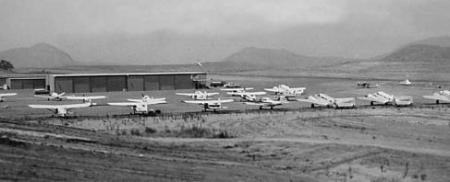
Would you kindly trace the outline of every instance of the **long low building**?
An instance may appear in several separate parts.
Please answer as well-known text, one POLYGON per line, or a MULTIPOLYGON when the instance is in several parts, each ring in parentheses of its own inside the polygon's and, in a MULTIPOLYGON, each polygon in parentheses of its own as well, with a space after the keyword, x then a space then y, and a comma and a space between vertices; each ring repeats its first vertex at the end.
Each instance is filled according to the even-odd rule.
POLYGON ((207 75, 205 72, 162 72, 160 73, 98 73, 92 74, 88 73, 78 74, 49 74, 46 79, 48 90, 56 92, 76 93, 97 92, 128 91, 143 91, 162 90, 185 89, 196 89, 205 87, 207 75))
POLYGON ((0 78, 0 86, 3 86, 5 83, 9 89, 44 89, 46 86, 46 80, 45 76, 39 76, 35 77, 8 77, 0 78))

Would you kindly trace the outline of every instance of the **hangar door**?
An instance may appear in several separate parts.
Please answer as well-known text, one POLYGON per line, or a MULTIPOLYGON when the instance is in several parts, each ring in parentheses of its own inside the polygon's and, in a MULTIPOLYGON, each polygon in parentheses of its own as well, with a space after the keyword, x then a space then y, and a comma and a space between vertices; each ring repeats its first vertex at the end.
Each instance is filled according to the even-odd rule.
POLYGON ((33 87, 34 89, 39 88, 43 88, 41 89, 45 88, 46 83, 45 79, 34 79, 33 82, 33 87))
POLYGON ((73 78, 73 82, 74 92, 77 93, 85 93, 90 92, 89 79, 89 77, 75 77, 73 78))
POLYGON ((107 79, 107 91, 124 91, 122 90, 126 89, 126 76, 108 76, 107 79))
POLYGON ((70 93, 73 92, 73 82, 72 78, 66 77, 56 77, 55 80, 55 92, 59 93, 62 92, 66 92, 70 93))
POLYGON ((191 78, 191 75, 175 75, 175 89, 190 89, 194 88, 193 82, 191 78))
POLYGON ((160 90, 171 90, 175 89, 174 76, 175 75, 161 75, 160 78, 160 90))
POLYGON ((107 78, 103 76, 95 76, 90 78, 91 91, 94 92, 106 92, 107 90, 107 78))
POLYGON ((144 87, 146 91, 154 90, 158 90, 160 89, 159 76, 155 75, 150 75, 152 76, 145 76, 145 80, 144 87))
POLYGON ((144 77, 142 76, 129 76, 128 78, 127 85, 128 91, 144 91, 144 77))

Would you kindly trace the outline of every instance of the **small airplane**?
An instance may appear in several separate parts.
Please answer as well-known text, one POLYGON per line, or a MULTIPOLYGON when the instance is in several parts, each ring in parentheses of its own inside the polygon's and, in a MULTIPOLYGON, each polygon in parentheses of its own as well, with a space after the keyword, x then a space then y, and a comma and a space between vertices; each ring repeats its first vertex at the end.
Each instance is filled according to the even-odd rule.
POLYGON ((196 91, 193 93, 176 93, 176 95, 188 96, 195 100, 205 100, 209 97, 214 95, 218 95, 220 93, 214 92, 216 93, 207 93, 205 90, 204 92, 200 91, 196 91))
POLYGON ((140 99, 127 99, 128 101, 135 102, 145 102, 143 103, 149 102, 160 101, 164 101, 167 99, 165 98, 154 98, 147 95, 142 95, 142 98, 140 99))
POLYGON ((363 82, 357 82, 357 87, 360 88, 376 88, 380 86, 377 84, 370 84, 372 83, 365 81, 361 81, 363 82))
POLYGON ((248 87, 244 88, 224 88, 220 89, 221 91, 234 92, 241 92, 251 90, 255 89, 254 88, 248 87))
POLYGON ((59 93, 59 94, 55 92, 53 92, 49 95, 35 95, 33 96, 41 98, 45 98, 49 101, 52 100, 63 101, 61 100, 65 99, 65 92, 59 93))
POLYGON ((102 99, 106 99, 106 96, 88 96, 82 95, 84 96, 77 96, 74 95, 70 96, 65 96, 64 98, 68 100, 81 100, 84 102, 82 103, 91 102, 93 100, 102 99))
POLYGON ((282 84, 277 86, 276 86, 272 88, 265 88, 264 90, 268 91, 273 92, 277 95, 278 94, 288 96, 292 96, 301 95, 304 91, 307 88, 303 87, 292 88, 286 85, 282 84))
POLYGON ((222 103, 226 103, 233 102, 233 99, 229 99, 221 100, 220 98, 217 100, 190 100, 182 101, 186 103, 202 105, 204 109, 204 111, 211 110, 215 111, 214 112, 221 109, 226 109, 226 107, 224 107, 223 108, 222 103))
POLYGON ((259 106, 259 109, 262 110, 264 106, 265 107, 269 108, 272 110, 275 106, 279 106, 284 104, 289 103, 286 99, 285 97, 281 97, 277 100, 274 100, 268 97, 262 97, 264 98, 256 99, 256 98, 252 100, 247 100, 249 101, 244 102, 244 104, 249 105, 259 106))
POLYGON ((448 90, 444 90, 437 92, 433 93, 433 95, 428 95, 422 96, 426 99, 436 100, 436 104, 438 104, 443 101, 444 102, 450 102, 450 91, 448 90))
POLYGON ((228 95, 234 96, 238 96, 245 100, 251 100, 255 99, 257 95, 264 95, 267 93, 265 92, 247 92, 244 90, 245 91, 235 92, 227 92, 228 95))
POLYGON ((53 112, 61 117, 66 117, 71 114, 73 114, 74 113, 70 110, 72 109, 79 108, 83 108, 90 107, 96 105, 96 103, 87 102, 89 103, 76 104, 58 105, 29 105, 29 107, 37 109, 47 109, 53 112))
POLYGON ((0 93, 0 102, 4 102, 5 100, 4 96, 5 97, 14 96, 18 94, 16 93, 2 93, 4 94, 0 93))
POLYGON ((128 101, 132 101, 130 102, 124 102, 108 103, 108 105, 115 106, 120 106, 131 107, 133 111, 133 113, 131 114, 141 113, 146 115, 151 113, 156 112, 157 113, 161 111, 157 110, 156 110, 149 108, 149 105, 165 104, 167 103, 165 99, 166 98, 154 98, 150 97, 147 95, 146 95, 141 99, 127 99, 128 101))
POLYGON ((397 96, 391 95, 381 91, 371 94, 368 94, 363 97, 358 97, 358 99, 362 100, 366 100, 370 101, 370 105, 374 105, 375 101, 377 103, 386 104, 384 105, 391 104, 400 106, 405 105, 410 105, 414 102, 413 101, 412 97, 408 96, 397 96))
POLYGON ((412 83, 407 79, 398 83, 401 85, 403 85, 407 86, 412 85, 412 83))
POLYGON ((334 98, 325 94, 321 93, 318 94, 312 95, 304 99, 297 99, 297 101, 311 103, 311 108, 314 108, 316 104, 317 105, 331 107, 340 108, 344 108, 355 107, 355 98, 352 97, 348 98, 334 98))

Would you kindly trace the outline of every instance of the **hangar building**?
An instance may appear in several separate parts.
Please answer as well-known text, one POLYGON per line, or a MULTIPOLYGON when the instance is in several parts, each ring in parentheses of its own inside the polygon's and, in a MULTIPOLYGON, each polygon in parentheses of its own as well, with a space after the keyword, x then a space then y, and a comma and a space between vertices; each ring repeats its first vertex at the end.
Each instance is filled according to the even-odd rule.
POLYGON ((145 91, 162 90, 185 89, 191 89, 204 88, 206 84, 206 78, 207 74, 204 72, 164 72, 160 73, 97 73, 93 74, 89 73, 77 74, 51 74, 47 76, 47 86, 50 91, 57 92, 75 93, 98 92, 127 91, 145 91))
MULTIPOLYGON (((46 85, 46 80, 44 76, 39 76, 41 77, 13 77, 5 78, 4 81, 4 83, 0 85, 2 85, 5 83, 8 85, 9 89, 44 89, 46 85)), ((1 82, 3 82, 3 81, 0 81, 1 82)))

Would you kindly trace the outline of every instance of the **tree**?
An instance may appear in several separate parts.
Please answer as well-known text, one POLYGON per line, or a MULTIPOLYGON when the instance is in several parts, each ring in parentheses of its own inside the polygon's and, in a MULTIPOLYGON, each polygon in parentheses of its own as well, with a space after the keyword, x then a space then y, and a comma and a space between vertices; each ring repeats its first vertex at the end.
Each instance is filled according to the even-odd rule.
POLYGON ((0 69, 6 70, 10 70, 14 69, 14 66, 9 62, 5 60, 1 60, 0 63, 0 69))

